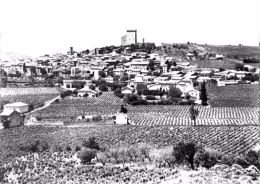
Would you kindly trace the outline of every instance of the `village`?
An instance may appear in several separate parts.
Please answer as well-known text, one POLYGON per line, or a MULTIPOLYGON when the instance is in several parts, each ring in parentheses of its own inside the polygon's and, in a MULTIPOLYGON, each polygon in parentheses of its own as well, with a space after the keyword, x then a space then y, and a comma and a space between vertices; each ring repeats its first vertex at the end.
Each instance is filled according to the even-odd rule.
MULTIPOLYGON (((188 45, 180 44, 178 49, 171 51, 172 54, 167 53, 167 46, 163 45, 157 47, 152 43, 136 43, 133 32, 128 32, 121 40, 122 45, 118 47, 114 46, 101 48, 97 48, 91 51, 88 50, 79 52, 74 51, 72 46, 67 54, 60 54, 40 56, 34 60, 29 60, 15 61, 15 64, 8 61, 2 61, 1 67, 7 77, 2 79, 7 87, 38 86, 47 87, 62 86, 65 90, 75 90, 72 85, 73 81, 96 80, 103 80, 109 83, 119 83, 125 86, 122 90, 122 94, 137 93, 137 84, 143 84, 147 85, 148 90, 169 90, 169 86, 173 85, 181 90, 183 98, 187 94, 198 103, 200 95, 199 87, 201 83, 205 82, 207 88, 211 88, 215 86, 220 86, 258 83, 258 78, 259 69, 247 64, 237 61, 233 68, 228 69, 222 68, 202 68, 192 62, 200 59, 201 62, 208 60, 218 62, 224 60, 228 62, 229 58, 217 53, 211 53, 201 50, 195 49, 193 43, 188 45), (122 39, 127 36, 133 39, 126 42, 122 39), (193 45, 193 49, 188 46, 193 45)), ((83 88, 85 89, 78 89, 80 93, 90 93, 92 97, 96 92, 83 88)))
POLYGON ((260 71, 260 43, 258 18, 259 8, 259 1, 224 1, 218 0, 183 1, 165 0, 137 1, 107 0, 91 1, 11 0, 1 2, 0 55, 0 183, 85 183, 98 184, 102 183, 161 184, 246 184, 260 184, 260 139, 259 135, 260 101, 259 79, 260 71))

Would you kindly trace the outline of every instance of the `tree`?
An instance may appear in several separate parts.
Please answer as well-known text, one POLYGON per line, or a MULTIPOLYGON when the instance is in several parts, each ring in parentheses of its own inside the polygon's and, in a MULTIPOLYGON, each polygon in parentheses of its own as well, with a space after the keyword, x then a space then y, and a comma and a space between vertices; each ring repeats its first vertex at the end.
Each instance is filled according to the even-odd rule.
POLYGON ((137 94, 139 95, 144 94, 144 91, 147 90, 147 85, 140 83, 141 84, 137 84, 136 90, 137 88, 137 94))
POLYGON ((83 141, 82 146, 86 148, 98 150, 99 152, 100 148, 100 145, 99 147, 98 141, 97 143, 95 137, 89 137, 87 141, 85 140, 83 141))
POLYGON ((192 104, 189 110, 190 114, 191 120, 194 120, 194 127, 196 124, 196 119, 198 115, 199 112, 198 109, 195 109, 193 104, 192 104))
POLYGON ((127 110, 125 106, 123 105, 122 104, 120 111, 120 113, 124 113, 127 114, 127 110))
POLYGON ((23 67, 23 72, 26 73, 26 67, 24 62, 23 67))
POLYGON ((96 157, 97 151, 93 149, 85 148, 84 151, 83 149, 79 155, 80 158, 83 164, 88 163, 90 163, 92 159, 94 159, 96 157))
POLYGON ((83 88, 86 83, 85 81, 80 81, 74 80, 72 83, 72 87, 75 88, 79 89, 83 88))
POLYGON ((133 102, 138 100, 138 99, 137 95, 133 94, 128 94, 124 96, 123 101, 128 104, 129 104, 133 102))
POLYGON ((95 87, 92 83, 89 87, 89 89, 94 90, 95 90, 95 87))
POLYGON ((10 118, 1 118, 1 122, 3 127, 5 128, 3 129, 7 129, 10 128, 10 123, 12 122, 8 119, 10 118))
POLYGON ((179 88, 175 87, 172 85, 171 85, 169 89, 168 94, 171 98, 180 98, 182 94, 181 90, 179 88))
POLYGON ((225 69, 221 67, 219 69, 220 72, 225 71, 225 69))
POLYGON ((82 96, 86 98, 90 95, 87 93, 86 93, 82 96))
POLYGON ((195 162, 199 165, 208 169, 212 167, 221 161, 222 156, 218 151, 211 149, 202 149, 200 150, 199 150, 195 156, 195 162))
POLYGON ((108 91, 107 85, 106 84, 102 84, 100 85, 99 86, 99 90, 102 91, 108 91))
POLYGON ((243 71, 244 69, 244 64, 240 63, 236 63, 235 65, 235 69, 239 71, 243 71))
POLYGON ((207 98, 206 85, 205 81, 204 81, 201 86, 201 93, 200 98, 202 102, 202 105, 207 105, 207 98))
POLYGON ((46 69, 40 68, 40 72, 42 75, 46 75, 47 73, 46 69))
POLYGON ((36 67, 31 67, 30 70, 32 75, 37 75, 36 71, 36 67))
POLYGON ((154 71, 155 69, 155 67, 154 60, 150 60, 150 61, 147 67, 147 70, 154 71))
POLYGON ((181 141, 175 146, 174 146, 173 150, 173 154, 175 158, 177 163, 180 164, 185 163, 189 164, 189 165, 192 170, 196 169, 194 167, 194 157, 197 151, 198 152, 200 149, 201 148, 192 141, 188 142, 181 141))

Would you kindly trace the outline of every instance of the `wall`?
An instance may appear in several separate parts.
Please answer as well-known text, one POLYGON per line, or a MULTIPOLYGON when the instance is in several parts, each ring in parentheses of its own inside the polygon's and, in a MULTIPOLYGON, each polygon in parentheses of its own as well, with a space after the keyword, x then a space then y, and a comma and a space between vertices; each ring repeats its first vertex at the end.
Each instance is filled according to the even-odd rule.
POLYGON ((19 113, 15 112, 13 113, 9 116, 11 122, 9 126, 12 127, 18 126, 22 125, 24 121, 23 117, 21 117, 19 113))

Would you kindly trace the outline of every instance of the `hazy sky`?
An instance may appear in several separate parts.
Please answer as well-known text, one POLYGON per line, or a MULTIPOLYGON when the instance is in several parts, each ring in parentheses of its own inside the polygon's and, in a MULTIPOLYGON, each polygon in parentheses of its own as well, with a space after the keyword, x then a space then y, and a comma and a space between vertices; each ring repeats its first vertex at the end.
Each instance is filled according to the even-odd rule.
POLYGON ((142 37, 148 42, 163 43, 185 43, 188 41, 197 43, 220 44, 240 44, 257 46, 259 41, 260 29, 260 0, 148 0, 59 0, 0 0, 0 26, 2 51, 12 51, 35 56, 68 51, 70 46, 74 46, 74 50, 92 49, 98 47, 112 45, 120 45, 121 37, 125 34, 127 29, 138 29, 138 42, 142 42, 142 37))

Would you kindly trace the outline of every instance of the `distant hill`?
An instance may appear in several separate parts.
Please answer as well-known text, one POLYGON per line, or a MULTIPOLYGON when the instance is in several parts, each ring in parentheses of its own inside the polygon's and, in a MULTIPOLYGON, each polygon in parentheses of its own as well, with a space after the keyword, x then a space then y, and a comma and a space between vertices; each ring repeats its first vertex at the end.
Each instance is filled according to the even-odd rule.
POLYGON ((33 59, 31 56, 25 55, 15 52, 3 52, 1 55, 1 61, 11 61, 9 62, 20 60, 24 60, 33 59))
POLYGON ((255 46, 242 46, 224 45, 198 45, 202 47, 203 47, 208 51, 215 52, 215 53, 224 55, 228 57, 240 56, 241 57, 256 57, 258 55, 259 51, 259 47, 255 46))
POLYGON ((244 46, 224 45, 215 45, 189 44, 185 43, 183 44, 177 43, 174 43, 170 44, 162 44, 163 48, 165 45, 168 51, 170 46, 171 49, 169 50, 176 51, 178 52, 173 52, 169 55, 174 55, 180 53, 180 54, 183 53, 192 52, 195 50, 200 53, 200 52, 207 53, 214 53, 218 54, 223 55, 229 58, 233 58, 238 59, 250 57, 257 57, 259 52, 259 47, 255 46, 244 46), (180 46, 181 47, 180 49, 176 48, 176 46, 180 46))

